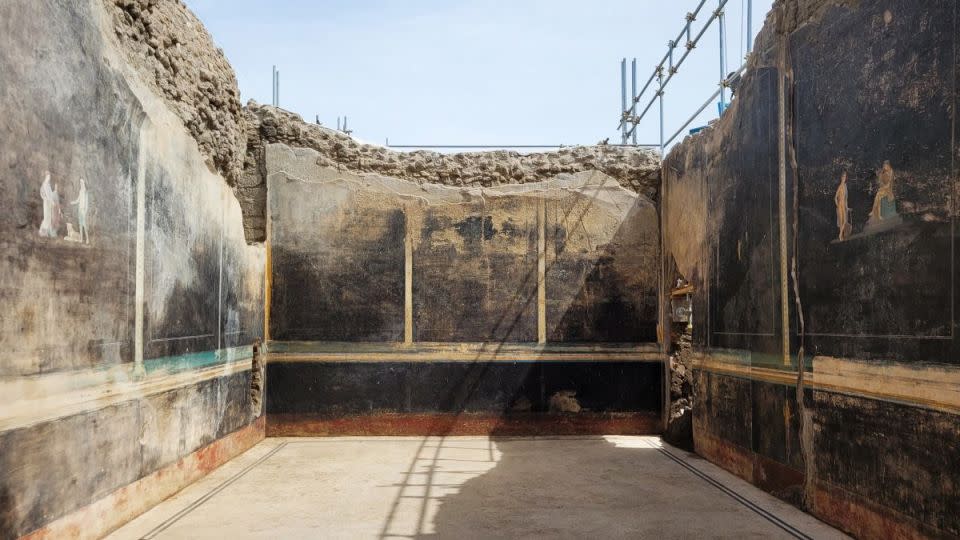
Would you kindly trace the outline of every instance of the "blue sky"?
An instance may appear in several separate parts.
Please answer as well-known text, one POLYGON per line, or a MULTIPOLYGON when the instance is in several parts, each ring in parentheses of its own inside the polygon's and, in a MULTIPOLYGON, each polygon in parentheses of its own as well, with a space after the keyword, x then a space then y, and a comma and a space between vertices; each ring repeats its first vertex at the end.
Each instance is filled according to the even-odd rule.
MULTIPOLYGON (((617 126, 620 101, 620 57, 638 58, 638 86, 642 85, 684 23, 684 15, 695 8, 698 0, 343 0, 184 0, 201 19, 236 70, 243 101, 271 102, 271 68, 275 63, 281 72, 280 106, 313 121, 317 114, 323 124, 335 128, 338 116, 347 116, 356 137, 382 145, 388 137, 391 144, 592 144, 606 137, 619 143, 617 126)), ((667 88, 665 100, 668 137, 715 89, 720 76, 718 32, 713 26, 667 88)), ((745 36, 742 28, 744 0, 729 0, 727 5, 728 71, 738 68, 743 56, 745 36)), ((659 141, 655 107, 638 130, 640 143, 659 141)), ((773 0, 754 0, 753 32, 758 31, 773 0)), ((694 28, 698 30, 717 2, 708 0, 694 28)), ((702 124, 717 114, 713 105, 694 124, 702 124)))

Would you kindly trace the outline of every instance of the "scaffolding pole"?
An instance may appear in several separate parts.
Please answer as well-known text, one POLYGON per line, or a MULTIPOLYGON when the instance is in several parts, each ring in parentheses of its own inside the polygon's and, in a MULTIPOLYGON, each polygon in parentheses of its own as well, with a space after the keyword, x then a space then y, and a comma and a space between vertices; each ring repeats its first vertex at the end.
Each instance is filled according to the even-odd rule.
MULTIPOLYGON (((718 88, 672 135, 668 138, 664 144, 667 145, 671 144, 682 132, 691 123, 720 95, 720 89, 718 88)), ((729 86, 729 82, 742 74, 746 67, 746 63, 730 75, 725 82, 727 86, 729 86)))
MULTIPOLYGON (((632 78, 631 89, 631 100, 630 115, 633 116, 635 109, 635 102, 632 101, 632 97, 636 95, 637 89, 637 59, 633 57, 631 65, 632 78)), ((632 144, 637 146, 637 134, 635 128, 631 130, 632 134, 632 144)))
POLYGON ((725 18, 723 8, 725 1, 720 0, 720 6, 716 13, 718 19, 719 37, 719 57, 720 79, 720 99, 719 114, 722 114, 726 106, 726 80, 727 76, 725 47, 726 43, 725 28, 725 18))
POLYGON ((279 82, 280 72, 274 64, 273 69, 273 76, 272 89, 273 93, 272 104, 275 107, 279 107, 279 82))
MULTIPOLYGON (((627 109, 626 71, 626 58, 622 58, 621 63, 621 110, 622 112, 621 116, 625 116, 628 114, 627 109)), ((621 143, 626 145, 628 138, 627 130, 625 121, 621 120, 621 143)))
POLYGON ((660 127, 659 132, 660 150, 661 160, 664 156, 664 151, 665 147, 664 138, 664 105, 663 101, 664 97, 664 81, 662 72, 658 75, 659 85, 659 92, 658 90, 659 104, 660 127))

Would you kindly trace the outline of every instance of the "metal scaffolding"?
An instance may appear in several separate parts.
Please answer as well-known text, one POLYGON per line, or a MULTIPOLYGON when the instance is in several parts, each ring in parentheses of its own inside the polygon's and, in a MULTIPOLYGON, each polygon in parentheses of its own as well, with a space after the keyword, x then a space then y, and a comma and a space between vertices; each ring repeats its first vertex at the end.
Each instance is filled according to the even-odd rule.
MULTIPOLYGON (((727 89, 740 75, 744 69, 746 61, 732 73, 727 72, 727 62, 726 47, 727 43, 726 24, 724 8, 729 0, 717 0, 717 7, 696 34, 693 36, 693 26, 708 0, 700 0, 695 10, 687 14, 685 24, 675 39, 668 42, 667 52, 656 66, 639 93, 636 90, 636 59, 632 59, 632 90, 628 99, 627 88, 626 58, 621 59, 621 113, 618 129, 621 133, 621 141, 625 146, 630 140, 636 145, 636 133, 638 124, 642 121, 655 103, 659 104, 659 148, 662 155, 669 144, 700 114, 719 96, 718 113, 722 115, 728 104, 727 97, 727 89), (715 21, 718 22, 719 46, 719 68, 720 72, 719 87, 711 96, 669 139, 665 139, 664 112, 664 95, 666 87, 691 53, 695 49, 706 32, 715 21), (656 92, 650 98, 640 113, 636 114, 637 106, 647 93, 656 79, 656 92), (682 44, 684 50, 677 60, 673 54, 682 44)), ((746 32, 747 36, 747 58, 751 54, 752 46, 752 0, 747 0, 746 32)))
POLYGON ((272 100, 271 104, 275 107, 279 107, 279 77, 280 73, 277 69, 276 65, 273 66, 272 91, 272 100))

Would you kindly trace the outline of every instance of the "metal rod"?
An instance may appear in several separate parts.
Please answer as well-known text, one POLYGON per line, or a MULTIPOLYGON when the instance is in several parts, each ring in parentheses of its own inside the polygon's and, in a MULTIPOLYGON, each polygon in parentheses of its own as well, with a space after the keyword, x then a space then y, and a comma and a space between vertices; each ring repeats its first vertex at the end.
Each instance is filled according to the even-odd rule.
POLYGON ((708 107, 719 94, 721 90, 717 89, 703 104, 664 144, 668 145, 673 142, 673 141, 694 119, 708 107))
POLYGON ((277 99, 276 98, 276 65, 274 65, 272 69, 272 78, 271 82, 272 90, 272 94, 271 105, 275 107, 277 99))
MULTIPOLYGON (((718 88, 693 114, 684 123, 665 143, 665 145, 671 144, 682 131, 701 113, 716 99, 720 92, 718 88)), ((733 73, 725 82, 727 82, 741 73, 745 70, 747 64, 744 64, 733 73)))
MULTIPOLYGON (((489 149, 512 148, 567 148, 580 145, 567 144, 545 145, 438 145, 434 144, 418 145, 398 145, 386 144, 391 148, 448 148, 455 149, 459 148, 466 149, 489 149)), ((654 148, 660 146, 655 143, 643 143, 635 146, 654 148)), ((608 144, 604 146, 617 147, 632 147, 632 144, 608 144)))
POLYGON ((749 56, 752 50, 753 39, 752 32, 752 0, 747 0, 747 38, 746 51, 749 56))
MULTIPOLYGON (((635 102, 632 101, 632 97, 636 95, 637 89, 637 62, 636 58, 633 58, 631 67, 632 71, 631 100, 630 115, 633 116, 635 109, 635 102)), ((635 145, 637 144, 637 135, 635 127, 632 130, 632 144, 635 145)))
POLYGON ((659 78, 660 88, 658 93, 659 99, 660 126, 659 129, 660 151, 661 159, 663 159, 665 146, 664 141, 664 105, 663 101, 664 97, 663 92, 664 85, 662 72, 659 78))
MULTIPOLYGON (((639 94, 633 97, 634 106, 631 108, 635 110, 635 104, 639 101, 640 97, 644 94, 656 76, 656 69, 644 85, 639 94)), ((624 123, 624 120, 622 117, 618 126, 618 130, 624 123)), ((666 59, 670 53, 668 52, 664 58, 666 59)))
POLYGON ((726 70, 725 47, 725 17, 722 8, 723 1, 721 0, 721 5, 718 9, 719 46, 720 88, 720 106, 719 111, 721 115, 726 104, 726 90, 724 83, 727 75, 726 70))
MULTIPOLYGON (((644 85, 639 94, 633 97, 634 106, 631 108, 635 111, 635 105, 646 91, 649 87, 652 82, 656 77, 657 71, 657 67, 644 85)), ((664 55, 664 57, 658 65, 658 68, 662 66, 663 62, 667 59, 670 54, 669 50, 668 53, 664 55)), ((624 122, 624 118, 621 118, 620 125, 618 125, 618 130, 624 122)))
MULTIPOLYGON (((621 60, 621 117, 623 117, 627 114, 626 75, 626 57, 621 60)), ((625 145, 628 139, 626 126, 626 122, 621 118, 621 135, 622 143, 625 145)))

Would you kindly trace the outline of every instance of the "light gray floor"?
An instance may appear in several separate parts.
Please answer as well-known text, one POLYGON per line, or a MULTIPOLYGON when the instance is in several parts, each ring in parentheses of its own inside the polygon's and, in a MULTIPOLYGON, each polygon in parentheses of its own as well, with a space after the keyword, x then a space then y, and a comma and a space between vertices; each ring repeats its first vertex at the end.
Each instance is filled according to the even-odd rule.
POLYGON ((657 437, 607 437, 585 438, 518 438, 454 437, 280 438, 268 439, 111 535, 110 539, 281 538, 639 538, 843 538, 837 531, 689 453, 663 445, 657 437))

